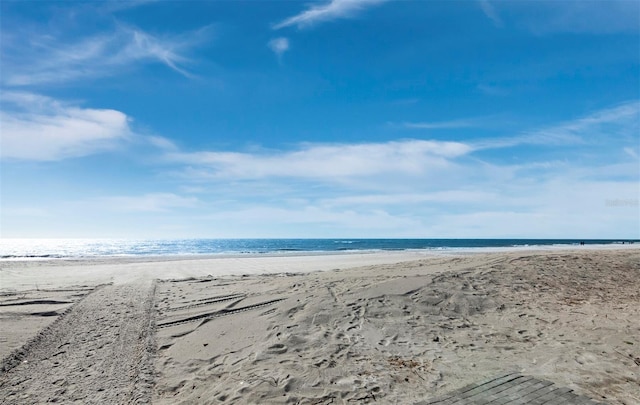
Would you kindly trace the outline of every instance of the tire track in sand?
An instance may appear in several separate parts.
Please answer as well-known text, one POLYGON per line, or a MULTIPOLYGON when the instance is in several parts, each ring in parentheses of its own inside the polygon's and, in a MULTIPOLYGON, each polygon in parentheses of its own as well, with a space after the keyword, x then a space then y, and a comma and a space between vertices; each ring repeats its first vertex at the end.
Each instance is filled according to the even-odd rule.
POLYGON ((149 403, 153 384, 153 354, 155 347, 153 340, 154 316, 153 304, 155 289, 155 281, 141 281, 129 284, 104 286, 95 290, 71 308, 65 315, 44 331, 20 353, 20 363, 0 376, 0 404, 30 404, 47 402, 70 403, 149 403))

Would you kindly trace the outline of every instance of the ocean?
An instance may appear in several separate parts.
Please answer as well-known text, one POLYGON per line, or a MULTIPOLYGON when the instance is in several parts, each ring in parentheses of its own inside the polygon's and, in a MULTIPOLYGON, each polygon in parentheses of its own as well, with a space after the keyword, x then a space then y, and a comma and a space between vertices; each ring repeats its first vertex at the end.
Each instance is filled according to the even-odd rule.
POLYGON ((152 256, 215 255, 259 255, 268 254, 289 255, 310 253, 355 252, 413 250, 447 250, 525 247, 565 246, 586 245, 606 245, 628 243, 640 243, 640 240, 602 240, 554 239, 192 239, 158 240, 94 239, 0 239, 0 260, 39 259, 56 259, 152 256))

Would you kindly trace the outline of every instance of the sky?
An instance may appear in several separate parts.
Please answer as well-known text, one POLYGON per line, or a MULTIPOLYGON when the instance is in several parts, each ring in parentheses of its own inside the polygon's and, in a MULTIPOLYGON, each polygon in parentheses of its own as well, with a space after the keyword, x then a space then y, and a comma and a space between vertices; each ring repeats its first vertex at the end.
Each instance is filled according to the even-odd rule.
POLYGON ((4 1, 0 2, 0 237, 10 238, 640 238, 640 2, 635 0, 577 1, 420 0, 188 1, 4 1))

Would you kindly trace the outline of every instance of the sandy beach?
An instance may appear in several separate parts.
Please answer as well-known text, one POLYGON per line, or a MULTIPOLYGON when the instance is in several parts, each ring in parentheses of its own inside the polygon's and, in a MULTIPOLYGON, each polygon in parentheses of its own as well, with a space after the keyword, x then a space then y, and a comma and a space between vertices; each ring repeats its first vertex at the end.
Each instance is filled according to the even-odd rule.
POLYGON ((622 249, 512 250, 503 252, 430 254, 421 252, 269 257, 184 258, 143 260, 1 262, 0 277, 0 354, 3 358, 0 382, 0 403, 12 404, 53 402, 74 403, 348 404, 355 403, 413 404, 496 374, 513 371, 548 380, 598 401, 613 404, 640 404, 640 248, 632 246, 622 249))

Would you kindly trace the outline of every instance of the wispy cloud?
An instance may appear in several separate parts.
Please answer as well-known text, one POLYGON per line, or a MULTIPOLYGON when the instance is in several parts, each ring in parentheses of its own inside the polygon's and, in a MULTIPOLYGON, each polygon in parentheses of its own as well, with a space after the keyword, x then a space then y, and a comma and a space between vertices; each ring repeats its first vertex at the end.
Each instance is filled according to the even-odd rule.
POLYGON ((91 201, 92 206, 96 204, 101 205, 105 209, 120 211, 137 212, 166 212, 178 208, 192 208, 198 203, 198 199, 194 197, 184 197, 171 193, 149 193, 144 195, 132 196, 114 196, 104 197, 91 201))
POLYGON ((480 84, 476 86, 478 90, 487 95, 494 96, 505 96, 509 94, 511 92, 505 87, 498 86, 496 85, 484 84, 480 84))
POLYGON ((159 0, 128 0, 126 1, 114 0, 107 1, 91 5, 101 10, 111 13, 121 11, 139 7, 144 6, 158 2, 159 0))
POLYGON ((420 223, 413 218, 408 216, 393 215, 383 209, 333 209, 311 204, 302 204, 287 206, 258 206, 254 205, 231 210, 222 210, 203 217, 200 221, 204 223, 213 223, 234 237, 245 237, 249 235, 264 237, 290 237, 295 234, 299 237, 328 237, 327 232, 331 235, 340 234, 343 238, 352 235, 363 235, 363 229, 367 230, 366 236, 375 235, 381 237, 405 236, 420 227, 420 223), (273 223, 279 224, 274 228, 273 223))
POLYGON ((167 151, 173 152, 179 150, 175 143, 168 139, 160 136, 150 135, 142 137, 145 143, 162 150, 167 151))
POLYGON ((473 203, 475 205, 491 202, 495 203, 501 199, 501 195, 491 192, 475 190, 445 190, 443 191, 414 193, 374 194, 353 195, 344 197, 338 197, 321 200, 321 204, 326 207, 355 206, 402 206, 432 203, 465 204, 473 203))
POLYGON ((477 127, 482 125, 486 120, 477 119, 473 119, 462 119, 445 121, 413 122, 404 122, 400 124, 402 127, 410 129, 443 129, 466 128, 477 127))
POLYGON ((617 142, 637 142, 640 131, 640 101, 633 100, 623 103, 616 106, 599 110, 580 118, 540 129, 527 131, 507 138, 489 139, 474 143, 474 147, 480 149, 487 149, 527 144, 534 145, 566 145, 595 144, 617 142))
POLYGON ((472 148, 462 143, 433 141, 408 140, 383 143, 328 145, 308 144, 297 150, 266 153, 213 152, 178 153, 168 154, 167 158, 173 162, 201 168, 200 175, 215 178, 258 179, 272 177, 322 179, 329 181, 338 181, 345 178, 397 173, 408 175, 416 175, 432 169, 445 167, 451 164, 450 160, 467 154, 472 148))
POLYGON ((505 25, 503 22, 492 3, 489 2, 489 0, 479 0, 480 7, 485 15, 493 22, 494 26, 501 28, 505 25))
POLYGON ((301 13, 286 19, 274 25, 273 29, 279 29, 290 26, 296 26, 299 28, 305 28, 322 22, 326 22, 340 19, 351 18, 359 12, 369 7, 383 3, 390 0, 331 0, 323 4, 314 5, 301 13))
POLYGON ((625 153, 636 160, 640 160, 640 156, 639 156, 638 152, 631 147, 624 147, 623 150, 625 153))
POLYGON ((279 60, 281 60, 282 56, 285 52, 289 50, 290 44, 288 39, 284 37, 280 37, 272 39, 268 42, 268 47, 272 50, 279 60))
POLYGON ((14 159, 52 161, 72 157, 84 156, 112 149, 132 136, 133 132, 129 125, 130 119, 122 112, 110 109, 99 109, 83 108, 58 101, 38 94, 19 92, 4 92, 2 100, 2 109, 0 113, 2 124, 2 142, 1 155, 3 159, 14 159))
POLYGON ((632 124, 636 129, 640 122, 640 101, 635 100, 622 103, 616 106, 600 110, 571 122, 563 125, 561 127, 569 131, 579 131, 595 125, 603 125, 611 123, 623 123, 632 124))
POLYGON ((46 34, 39 35, 34 33, 27 34, 25 38, 19 40, 13 39, 3 50, 3 84, 11 86, 26 86, 47 83, 61 83, 86 78, 102 77, 115 75, 132 66, 149 63, 160 63, 186 77, 194 76, 187 68, 191 61, 186 55, 192 48, 202 44, 211 37, 212 27, 208 26, 185 34, 156 36, 136 28, 117 25, 114 31, 95 35, 75 41, 66 40, 46 34))
POLYGON ((532 3, 524 2, 501 2, 515 13, 517 20, 524 26, 536 34, 542 35, 563 32, 587 34, 604 34, 626 32, 638 32, 640 28, 640 2, 627 0, 585 1, 576 0, 565 0, 561 1, 548 1, 532 3), (530 9, 535 6, 535 13, 530 9))

